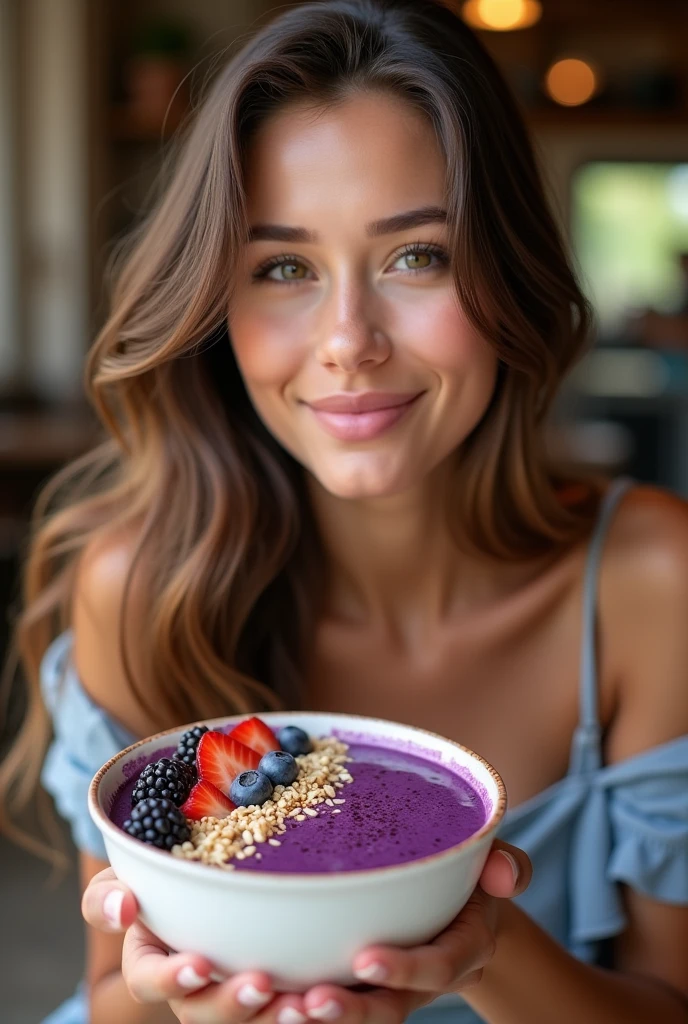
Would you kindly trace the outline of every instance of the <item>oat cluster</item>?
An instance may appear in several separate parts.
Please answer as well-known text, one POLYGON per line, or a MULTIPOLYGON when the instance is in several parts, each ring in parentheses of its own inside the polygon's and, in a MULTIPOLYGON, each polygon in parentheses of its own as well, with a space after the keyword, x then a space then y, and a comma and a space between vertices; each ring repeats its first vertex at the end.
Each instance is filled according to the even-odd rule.
POLYGON ((205 817, 198 821, 187 819, 192 839, 172 848, 172 854, 183 859, 193 860, 232 871, 235 866, 233 862, 251 857, 261 860, 260 845, 267 843, 273 846, 281 845, 278 837, 286 832, 286 819, 292 819, 301 822, 318 815, 317 806, 325 804, 333 814, 341 813, 339 806, 346 802, 338 793, 354 780, 346 766, 352 759, 347 756, 349 746, 333 737, 312 740, 313 752, 295 757, 300 773, 290 786, 276 786, 272 798, 260 806, 237 807, 225 818, 205 817))

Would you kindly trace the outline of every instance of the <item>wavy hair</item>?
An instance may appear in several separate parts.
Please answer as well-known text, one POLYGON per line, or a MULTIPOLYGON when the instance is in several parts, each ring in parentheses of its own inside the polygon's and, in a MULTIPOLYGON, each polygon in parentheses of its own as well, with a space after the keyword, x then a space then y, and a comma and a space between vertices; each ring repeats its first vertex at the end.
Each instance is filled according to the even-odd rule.
MULTIPOLYGON (((515 560, 571 543, 590 527, 590 510, 563 504, 543 450, 542 425, 558 384, 587 342, 591 313, 550 210, 523 119, 503 79, 481 43, 457 15, 437 0, 330 0, 291 7, 257 31, 218 75, 190 127, 173 178, 138 235, 114 286, 109 317, 86 359, 86 390, 106 433, 104 443, 56 475, 37 503, 23 577, 23 609, 16 622, 15 649, 27 683, 28 707, 24 725, 0 775, 6 813, 25 802, 35 787, 51 725, 38 688, 40 660, 55 633, 69 625, 70 603, 78 557, 90 540, 117 527, 133 530, 138 542, 131 571, 145 571, 149 670, 144 681, 127 672, 133 692, 161 727, 232 712, 299 703, 302 668, 318 606, 318 544, 301 468, 270 436, 251 406, 232 354, 226 321, 234 255, 248 238, 243 174, 247 144, 263 121, 287 104, 302 102, 329 107, 362 90, 381 90, 406 100, 430 122, 446 159, 449 224, 456 293, 470 322, 494 347, 500 366, 494 397, 481 423, 461 447, 448 512, 464 543, 493 557, 515 560)), ((119 641, 128 667, 124 627, 119 641)))

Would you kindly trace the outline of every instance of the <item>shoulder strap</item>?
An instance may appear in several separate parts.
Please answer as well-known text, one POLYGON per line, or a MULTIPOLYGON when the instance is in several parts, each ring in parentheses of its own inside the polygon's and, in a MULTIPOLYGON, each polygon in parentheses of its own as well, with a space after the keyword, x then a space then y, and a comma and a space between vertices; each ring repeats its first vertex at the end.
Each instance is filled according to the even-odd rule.
POLYGON ((601 764, 599 712, 598 706, 597 615, 599 572, 604 545, 609 527, 622 498, 634 484, 630 478, 619 478, 610 485, 602 500, 597 523, 590 541, 586 560, 583 591, 582 648, 581 652, 579 744, 587 745, 586 760, 589 766, 591 753, 596 764, 601 764))

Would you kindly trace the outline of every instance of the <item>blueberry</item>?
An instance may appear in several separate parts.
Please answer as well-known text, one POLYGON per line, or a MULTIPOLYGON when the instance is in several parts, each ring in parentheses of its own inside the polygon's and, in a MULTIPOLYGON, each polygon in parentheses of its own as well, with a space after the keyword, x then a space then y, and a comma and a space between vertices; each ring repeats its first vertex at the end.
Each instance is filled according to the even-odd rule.
POLYGON ((266 774, 260 771, 248 771, 239 775, 231 785, 229 795, 231 800, 238 806, 261 805, 271 798, 273 791, 273 784, 266 774))
POLYGON ((262 759, 257 769, 268 777, 274 785, 289 786, 297 778, 299 770, 296 761, 290 753, 280 750, 267 753, 262 759))
POLYGON ((278 734, 278 741, 282 750, 292 754, 294 757, 307 754, 311 752, 313 748, 308 734, 303 730, 295 726, 286 726, 278 734))

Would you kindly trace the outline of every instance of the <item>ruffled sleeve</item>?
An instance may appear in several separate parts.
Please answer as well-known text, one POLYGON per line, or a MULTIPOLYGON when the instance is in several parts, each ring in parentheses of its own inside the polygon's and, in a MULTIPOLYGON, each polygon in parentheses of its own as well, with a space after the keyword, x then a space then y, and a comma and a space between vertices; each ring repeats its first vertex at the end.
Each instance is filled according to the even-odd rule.
POLYGON ((625 927, 626 921, 617 882, 622 883, 656 900, 677 905, 688 905, 688 735, 604 768, 597 773, 575 831, 571 862, 572 879, 569 891, 573 894, 571 932, 574 943, 585 944, 617 934, 625 927))
POLYGON ((102 859, 107 859, 102 837, 90 817, 87 804, 88 788, 93 777, 102 765, 119 751, 137 739, 91 700, 81 684, 71 659, 73 635, 67 630, 54 640, 43 657, 40 680, 43 699, 52 719, 54 736, 42 768, 41 783, 54 799, 59 812, 70 824, 75 846, 102 859))
POLYGON ((622 882, 658 900, 688 906, 688 736, 674 743, 657 749, 655 757, 646 765, 642 774, 631 771, 628 779, 620 779, 609 789, 612 847, 607 873, 610 880, 622 882))

